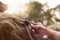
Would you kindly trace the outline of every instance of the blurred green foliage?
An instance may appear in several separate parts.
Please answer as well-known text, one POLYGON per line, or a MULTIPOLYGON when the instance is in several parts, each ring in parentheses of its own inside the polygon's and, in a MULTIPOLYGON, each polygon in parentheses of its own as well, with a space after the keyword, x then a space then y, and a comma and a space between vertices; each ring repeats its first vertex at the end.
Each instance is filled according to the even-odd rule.
POLYGON ((32 2, 31 1, 28 5, 29 9, 31 9, 29 15, 26 19, 28 19, 30 21, 40 22, 44 24, 45 23, 42 21, 46 20, 47 22, 45 24, 48 25, 54 24, 54 20, 50 19, 54 16, 51 14, 52 9, 50 9, 46 7, 47 9, 45 12, 44 9, 45 11, 44 6, 49 6, 47 4, 45 5, 40 3, 36 1, 32 2))

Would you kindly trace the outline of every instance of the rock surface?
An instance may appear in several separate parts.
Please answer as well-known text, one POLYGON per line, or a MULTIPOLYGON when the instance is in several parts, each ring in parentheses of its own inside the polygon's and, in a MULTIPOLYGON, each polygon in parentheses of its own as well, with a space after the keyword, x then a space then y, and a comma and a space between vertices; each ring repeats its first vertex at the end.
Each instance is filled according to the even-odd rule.
POLYGON ((25 27, 21 21, 21 19, 14 16, 8 14, 0 13, 0 40, 30 40, 30 39, 27 32, 25 27))

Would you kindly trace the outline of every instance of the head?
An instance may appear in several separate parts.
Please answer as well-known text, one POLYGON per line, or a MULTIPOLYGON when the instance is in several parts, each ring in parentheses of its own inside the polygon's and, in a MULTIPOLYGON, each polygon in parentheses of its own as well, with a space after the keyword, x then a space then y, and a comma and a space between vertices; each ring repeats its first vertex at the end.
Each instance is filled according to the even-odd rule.
POLYGON ((6 4, 3 4, 0 0, 0 12, 4 12, 4 11, 8 9, 6 8, 8 8, 6 4))

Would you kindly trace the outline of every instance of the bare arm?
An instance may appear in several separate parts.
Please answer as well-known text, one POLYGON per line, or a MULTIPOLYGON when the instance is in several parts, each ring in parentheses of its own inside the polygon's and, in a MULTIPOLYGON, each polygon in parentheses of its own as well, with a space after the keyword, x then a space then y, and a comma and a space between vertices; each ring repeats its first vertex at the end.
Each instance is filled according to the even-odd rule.
POLYGON ((39 33, 41 31, 42 31, 47 35, 52 38, 54 39, 52 40, 60 40, 60 32, 55 31, 51 29, 45 27, 40 23, 39 25, 39 23, 36 25, 32 25, 33 28, 39 33))

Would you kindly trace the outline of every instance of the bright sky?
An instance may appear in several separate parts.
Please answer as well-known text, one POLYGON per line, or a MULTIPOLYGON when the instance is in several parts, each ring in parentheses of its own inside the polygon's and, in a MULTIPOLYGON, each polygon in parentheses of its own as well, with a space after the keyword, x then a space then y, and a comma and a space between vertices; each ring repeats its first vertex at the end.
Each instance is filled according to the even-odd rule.
MULTIPOLYGON (((21 7, 22 12, 24 9, 25 11, 24 7, 21 6, 22 5, 26 4, 24 3, 28 3, 32 0, 0 0, 1 1, 6 4, 8 4, 8 10, 5 12, 12 13, 15 11, 21 10, 18 8, 19 4, 21 7)), ((44 4, 44 3, 48 2, 48 5, 51 7, 49 8, 54 7, 59 4, 60 4, 60 0, 37 0, 40 2, 44 4)))

